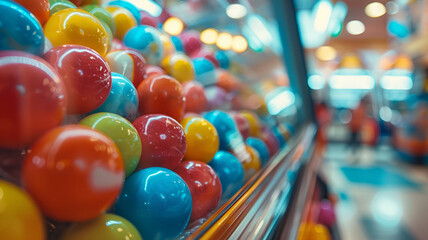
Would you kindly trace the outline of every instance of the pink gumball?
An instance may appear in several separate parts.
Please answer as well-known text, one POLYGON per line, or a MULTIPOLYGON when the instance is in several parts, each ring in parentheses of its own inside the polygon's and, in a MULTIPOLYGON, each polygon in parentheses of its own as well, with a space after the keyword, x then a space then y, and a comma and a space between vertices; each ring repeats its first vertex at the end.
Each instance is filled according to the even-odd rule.
POLYGON ((203 86, 199 82, 193 81, 189 81, 182 84, 183 88, 183 93, 186 98, 185 107, 185 112, 201 113, 202 112, 206 110, 207 106, 207 100, 203 86))
POLYGON ((199 33, 195 31, 187 31, 179 36, 179 37, 181 40, 182 41, 184 50, 187 55, 191 56, 194 54, 192 53, 198 52, 201 48, 202 44, 199 37, 199 33))
POLYGON ((319 205, 319 209, 318 222, 326 226, 332 226, 335 222, 336 218, 335 217, 334 207, 333 206, 329 200, 323 200, 319 205))

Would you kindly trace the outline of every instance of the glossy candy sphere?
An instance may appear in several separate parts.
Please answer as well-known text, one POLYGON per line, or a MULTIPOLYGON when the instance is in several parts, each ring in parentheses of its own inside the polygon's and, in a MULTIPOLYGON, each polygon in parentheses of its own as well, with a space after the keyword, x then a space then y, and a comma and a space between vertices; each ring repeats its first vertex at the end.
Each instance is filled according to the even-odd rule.
POLYGON ((139 231, 143 239, 148 240, 155 240, 174 239, 184 230, 189 220, 192 209, 192 198, 189 188, 181 177, 169 169, 155 167, 141 170, 133 174, 126 180, 121 194, 115 206, 117 214, 129 220, 139 231))
POLYGON ((58 46, 66 44, 76 44, 88 47, 94 50, 103 56, 107 53, 109 47, 110 41, 108 33, 101 21, 100 21, 94 16, 86 11, 79 9, 68 8, 60 11, 52 15, 44 26, 45 35, 51 42, 54 46, 58 46))
POLYGON ((216 85, 228 92, 235 91, 239 91, 240 85, 241 85, 240 80, 233 75, 229 72, 224 70, 218 69, 216 73, 217 75, 217 80, 216 85))
POLYGON ((171 40, 175 47, 176 51, 184 52, 183 43, 182 45, 181 39, 176 36, 171 36, 171 40))
POLYGON ((160 32, 156 29, 150 26, 138 26, 131 29, 126 35, 124 39, 124 44, 129 47, 133 48, 140 51, 148 63, 153 64, 159 64, 164 54, 163 46, 160 37, 160 32))
POLYGON ((183 45, 184 52, 189 56, 191 56, 195 53, 196 53, 201 50, 202 44, 199 35, 200 34, 196 31, 189 31, 182 33, 179 37, 183 45))
POLYGON ((126 1, 116 1, 118 0, 110 2, 109 1, 108 5, 113 6, 119 6, 128 10, 133 16, 136 22, 139 23, 141 18, 141 15, 139 9, 131 3, 126 1))
POLYGON ((116 23, 113 17, 110 12, 109 12, 103 8, 97 5, 91 4, 93 5, 86 5, 81 8, 87 11, 96 17, 97 17, 97 19, 104 23, 108 26, 114 36, 116 33, 116 23))
POLYGON ((185 98, 182 92, 182 87, 178 81, 171 77, 166 75, 158 75, 145 80, 139 85, 137 90, 139 95, 139 111, 142 115, 149 114, 162 114, 167 115, 179 121, 181 120, 184 114, 185 98))
POLYGON ((280 148, 281 148, 285 147, 286 143, 285 137, 284 135, 284 131, 283 133, 280 127, 274 127, 272 130, 278 142, 280 148))
POLYGON ((245 181, 248 181, 251 177, 255 175, 258 170, 260 169, 261 165, 261 161, 258 153, 255 149, 250 146, 247 145, 246 147, 246 151, 250 154, 250 161, 246 161, 242 162, 241 160, 241 163, 244 169, 245 177, 245 181))
POLYGON ((52 15, 62 10, 70 8, 77 8, 77 6, 71 2, 66 0, 50 0, 50 15, 52 15))
POLYGON ((81 221, 88 220, 97 216, 109 208, 120 192, 124 177, 123 160, 117 147, 112 140, 103 134, 88 127, 79 125, 67 125, 62 127, 58 127, 47 132, 32 145, 30 152, 23 161, 22 170, 22 181, 25 188, 30 194, 47 217, 61 221, 81 221))
POLYGON ((17 186, 0 179, 0 235, 2 239, 9 240, 42 240, 46 239, 45 227, 41 213, 36 204, 31 197, 17 186))
POLYGON ((190 219, 190 223, 194 221, 207 216, 211 212, 216 209, 220 201, 222 192, 221 183, 219 178, 215 172, 210 166, 205 163, 197 161, 184 161, 177 166, 174 170, 186 183, 190 190, 192 198, 192 211, 190 219))
POLYGON ((233 112, 235 113, 231 113, 231 115, 234 120, 235 121, 239 131, 241 134, 244 140, 246 140, 249 136, 250 138, 250 125, 248 120, 238 112, 233 112))
POLYGON ((164 51, 164 58, 173 54, 176 52, 175 46, 171 40, 170 36, 168 34, 164 33, 163 32, 160 36, 160 39, 162 43, 164 51))
POLYGON ((123 160, 125 171, 125 176, 128 177, 136 168, 140 160, 142 150, 142 146, 141 141, 139 134, 133 125, 129 121, 122 117, 118 115, 111 113, 96 113, 85 118, 81 120, 80 124, 85 125, 91 128, 102 132, 106 135, 111 138, 118 148, 121 154, 123 160))
POLYGON ((186 137, 187 146, 186 151, 184 157, 185 160, 196 160, 201 161, 206 163, 210 161, 218 150, 219 146, 219 140, 217 131, 211 123, 204 119, 200 117, 195 117, 193 118, 187 118, 182 120, 181 124, 184 130, 186 137))
POLYGON ((217 110, 206 113, 202 116, 209 121, 216 129, 218 133, 219 137, 220 144, 219 149, 222 150, 229 150, 233 148, 242 141, 242 137, 239 132, 235 123, 231 117, 226 113, 222 111, 217 110))
POLYGON ((44 55, 44 57, 56 70, 61 77, 66 87, 68 102, 67 112, 71 114, 83 114, 94 110, 100 106, 107 98, 110 92, 112 84, 111 72, 109 67, 105 60, 97 53, 95 51, 83 46, 75 45, 64 45, 53 48, 44 55))
POLYGON ((223 151, 218 151, 214 157, 207 165, 211 166, 218 176, 221 182, 222 188, 222 199, 228 199, 234 195, 238 191, 243 187, 244 183, 244 170, 241 164, 237 158, 231 154, 223 151))
POLYGON ((41 26, 37 19, 27 10, 20 5, 12 1, 0 1, 0 42, 0 50, 16 50, 23 51, 37 55, 43 54, 44 42, 44 34, 41 26))
POLYGON ((92 240, 96 239, 109 240, 142 240, 141 236, 135 226, 126 219, 114 214, 104 214, 96 218, 85 222, 75 223, 68 228, 63 234, 60 238, 60 240, 92 240))
POLYGON ((134 50, 121 50, 119 51, 113 51, 109 53, 105 56, 105 59, 109 65, 112 72, 119 73, 123 75, 132 82, 136 89, 145 78, 145 72, 146 62, 142 55, 138 52, 134 50))
POLYGON ((265 143, 268 148, 271 157, 272 156, 279 150, 279 143, 273 132, 270 128, 266 127, 264 127, 263 130, 260 135, 260 139, 262 139, 265 143))
POLYGON ((158 114, 143 115, 137 119, 132 123, 137 130, 140 136, 142 144, 142 155, 138 167, 139 169, 153 167, 162 167, 170 169, 174 169, 180 162, 183 158, 186 151, 186 137, 182 127, 179 123, 170 117, 158 114))
POLYGON ((112 86, 109 94, 107 98, 102 105, 93 111, 94 113, 103 112, 115 113, 132 121, 138 117, 138 94, 136 89, 132 83, 124 76, 118 73, 112 72, 112 86))
POLYGON ((121 40, 123 40, 125 36, 130 29, 132 29, 137 26, 137 22, 131 12, 130 12, 125 8, 117 6, 109 6, 105 8, 112 16, 115 22, 116 30, 116 32, 114 36, 121 40))
POLYGON ((183 92, 184 95, 186 99, 185 106, 185 112, 188 113, 186 112, 200 113, 206 110, 207 110, 207 104, 208 104, 207 100, 203 86, 199 83, 195 81, 189 81, 182 84, 183 92))
POLYGON ((71 2, 77 6, 81 6, 82 5, 84 0, 70 0, 71 2))
POLYGON ((230 65, 230 61, 228 56, 227 56, 225 52, 221 51, 218 51, 214 53, 214 56, 219 63, 219 66, 224 69, 228 69, 230 65))
POLYGON ((145 70, 145 79, 149 78, 153 76, 160 75, 165 75, 166 73, 163 69, 155 65, 151 65, 147 64, 145 70))
POLYGON ((195 71, 194 69, 192 60, 184 54, 182 53, 176 53, 163 59, 161 66, 164 68, 166 72, 177 80, 182 83, 188 81, 194 80, 195 78, 195 71))
POLYGON ((193 60, 194 68, 195 68, 196 80, 201 83, 205 86, 214 84, 217 82, 215 68, 212 62, 205 58, 197 58, 193 60))
POLYGON ((0 51, 0 58, 0 128, 0 147, 7 148, 19 148, 24 147, 32 143, 35 139, 46 131, 61 124, 66 113, 66 106, 65 87, 54 69, 44 60, 36 56, 27 53, 16 51, 0 51))
POLYGON ((261 133, 260 126, 260 121, 258 117, 255 113, 248 111, 245 110, 240 113, 240 114, 247 119, 250 125, 250 136, 255 137, 259 137, 260 133, 261 133))
POLYGON ((207 98, 208 104, 208 109, 212 110, 217 109, 229 109, 230 107, 230 97, 227 92, 223 89, 219 87, 215 86, 210 86, 205 88, 205 93, 207 98))
POLYGON ((248 137, 246 141, 246 144, 254 149, 258 154, 260 158, 262 166, 266 164, 269 159, 270 156, 268 147, 266 145, 261 139, 252 137, 248 137))
POLYGON ((159 19, 152 16, 150 14, 143 10, 141 10, 140 13, 141 14, 140 25, 145 25, 150 26, 156 28, 159 24, 159 19))
POLYGON ((50 5, 48 0, 14 0, 12 1, 16 2, 32 13, 33 13, 40 23, 42 25, 46 22, 50 15, 50 5))

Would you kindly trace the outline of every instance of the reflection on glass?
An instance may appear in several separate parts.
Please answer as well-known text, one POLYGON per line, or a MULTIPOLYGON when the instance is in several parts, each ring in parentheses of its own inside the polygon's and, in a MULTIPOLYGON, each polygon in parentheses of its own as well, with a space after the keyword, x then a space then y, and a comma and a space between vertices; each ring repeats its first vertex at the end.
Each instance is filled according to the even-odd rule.
POLYGON ((384 192, 379 192, 374 196, 371 206, 371 210, 375 220, 383 226, 388 227, 396 227, 400 222, 403 215, 402 199, 401 199, 400 195, 392 193, 384 192))

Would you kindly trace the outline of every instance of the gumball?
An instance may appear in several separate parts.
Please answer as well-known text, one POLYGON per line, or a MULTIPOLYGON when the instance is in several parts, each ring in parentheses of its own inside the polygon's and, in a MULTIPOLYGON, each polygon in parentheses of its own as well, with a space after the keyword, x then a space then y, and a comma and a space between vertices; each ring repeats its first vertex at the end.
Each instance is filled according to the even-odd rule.
POLYGON ((83 221, 96 217, 109 208, 120 192, 124 177, 123 161, 120 152, 112 140, 105 135, 88 127, 80 125, 68 125, 50 130, 37 140, 24 160, 22 167, 22 182, 26 190, 34 199, 45 215, 50 218, 61 221, 83 221))
POLYGON ((279 143, 277 139, 274 134, 270 128, 264 127, 264 128, 261 134, 260 133, 260 138, 264 141, 269 150, 270 156, 273 156, 279 149, 279 143))
POLYGON ((175 239, 185 228, 191 215, 192 207, 192 199, 190 191, 188 187, 181 177, 169 169, 156 167, 141 170, 131 175, 125 182, 122 192, 115 205, 116 213, 130 221, 137 228, 143 239, 148 240, 152 240, 175 239))
POLYGON ((284 148, 286 145, 286 141, 284 135, 281 131, 279 127, 274 127, 272 130, 274 135, 276 138, 278 142, 280 148, 284 148))
POLYGON ((139 111, 142 115, 149 114, 164 114, 169 116, 173 118, 178 121, 182 119, 184 112, 185 98, 182 92, 182 88, 179 82, 173 78, 166 75, 158 75, 145 80, 139 85, 137 90, 139 97, 139 111))
POLYGON ((217 68, 219 67, 219 63, 218 63, 217 59, 215 59, 213 52, 212 52, 206 48, 202 48, 199 52, 193 54, 192 57, 195 58, 203 58, 207 59, 212 62, 216 69, 217 68))
POLYGON ((246 147, 246 151, 248 152, 250 156, 249 161, 241 161, 241 163, 244 169, 245 181, 245 182, 249 180, 252 176, 254 176, 261 166, 261 162, 260 157, 258 153, 255 149, 250 146, 247 145, 246 147))
POLYGON ((171 40, 169 35, 165 33, 163 33, 160 35, 160 39, 162 43, 164 51, 164 58, 173 54, 174 54, 176 50, 174 45, 172 41, 171 40))
POLYGON ((178 37, 174 36, 171 36, 171 40, 175 47, 176 51, 184 52, 183 46, 181 41, 178 37))
POLYGON ((110 12, 99 6, 95 5, 87 5, 81 8, 89 12, 102 22, 106 23, 108 27, 111 31, 114 36, 116 33, 116 24, 115 20, 111 14, 110 12))
POLYGON ((259 137, 260 131, 260 121, 258 117, 255 113, 248 111, 244 110, 246 111, 242 111, 240 114, 247 119, 250 125, 250 136, 255 137, 259 137))
POLYGON ((42 216, 36 204, 26 192, 22 191, 19 187, 0 179, 0 235, 2 239, 21 240, 42 240, 46 239, 45 227, 42 216))
POLYGON ((121 74, 131 81, 136 89, 145 78, 145 72, 146 62, 142 55, 138 52, 134 50, 122 50, 120 51, 112 51, 106 55, 105 59, 109 65, 112 72, 116 72, 121 74))
POLYGON ((249 136, 250 138, 250 126, 249 121, 238 112, 233 112, 235 113, 231 113, 231 115, 237 126, 239 131, 241 134, 244 140, 246 140, 249 136))
POLYGON ((334 207, 329 200, 322 200, 319 206, 319 209, 318 222, 322 224, 323 225, 331 227, 335 222, 335 216, 334 207))
POLYGON ((198 52, 201 49, 202 45, 202 44, 199 37, 199 33, 196 31, 188 31, 183 33, 179 36, 179 37, 183 45, 184 52, 189 56, 190 56, 194 53, 198 52))
POLYGON ((60 11, 52 15, 44 26, 44 31, 46 36, 54 46, 58 46, 66 44, 76 44, 88 47, 94 50, 103 56, 107 53, 109 47, 110 41, 108 33, 101 21, 91 14, 83 10, 68 8, 60 11))
POLYGON ((228 199, 230 198, 243 187, 244 183, 244 170, 241 164, 237 158, 231 154, 223 151, 218 151, 214 157, 207 165, 211 166, 218 176, 220 180, 222 188, 222 199, 228 199))
POLYGON ((116 28, 116 32, 115 37, 116 37, 121 40, 123 40, 127 32, 137 26, 137 22, 131 12, 125 8, 117 6, 109 6, 104 8, 112 15, 115 22, 116 28))
POLYGON ((93 4, 91 5, 96 5, 100 6, 102 4, 103 0, 75 0, 78 1, 83 2, 79 5, 80 4, 77 4, 78 6, 83 5, 88 5, 93 4))
POLYGON ((0 1, 0 42, 0 50, 16 50, 23 51, 37 55, 43 54, 44 42, 44 34, 41 25, 34 16, 30 12, 20 5, 12 1, 0 1))
POLYGON ((218 133, 220 142, 219 149, 222 150, 229 150, 235 147, 239 144, 243 142, 242 137, 239 132, 235 123, 231 117, 226 113, 222 111, 216 110, 204 114, 203 117, 207 120, 214 126, 218 133))
POLYGON ((192 60, 184 54, 182 53, 177 53, 172 55, 165 58, 162 62, 162 66, 169 75, 170 75, 182 83, 188 81, 194 80, 195 78, 195 71, 193 65, 192 60))
POLYGON ((190 81, 182 83, 183 93, 186 99, 185 106, 185 112, 201 113, 202 112, 206 110, 207 110, 207 104, 208 104, 207 100, 203 86, 199 83, 195 81, 190 81))
POLYGON ((112 139, 117 146, 122 156, 123 161, 125 170, 125 176, 128 177, 136 168, 140 160, 142 149, 141 138, 140 140, 139 134, 133 125, 129 121, 122 117, 118 115, 111 113, 96 113, 85 118, 81 120, 80 124, 85 125, 91 128, 102 132, 106 135, 112 139))
POLYGON ((27 53, 16 51, 0 51, 0 118, 0 147, 7 148, 19 148, 24 147, 32 143, 35 139, 46 131, 61 124, 66 114, 66 106, 65 89, 63 84, 56 72, 47 62, 36 56, 27 53))
POLYGON ((154 114, 141 116, 132 123, 138 132, 140 136, 142 144, 142 153, 138 168, 139 169, 153 167, 162 167, 170 169, 174 169, 180 162, 183 158, 186 151, 186 137, 183 129, 179 123, 172 118, 164 115, 154 114))
POLYGON ((207 98, 208 104, 208 109, 212 110, 215 109, 229 109, 229 96, 226 91, 219 87, 215 86, 210 86, 205 89, 205 94, 207 98))
POLYGON ((104 214, 96 218, 85 222, 75 223, 68 228, 63 234, 60 238, 60 240, 92 240, 96 239, 111 240, 142 240, 142 239, 138 231, 133 224, 124 218, 114 214, 104 214))
POLYGON ((197 58, 193 60, 193 62, 196 76, 196 80, 203 84, 205 86, 214 84, 217 82, 215 68, 212 62, 205 58, 197 58))
POLYGON ((71 2, 77 6, 81 6, 82 5, 84 0, 70 0, 71 2))
POLYGON ((259 156, 261 161, 261 165, 265 165, 269 159, 270 155, 268 148, 264 142, 260 139, 258 138, 250 137, 246 139, 246 144, 251 147, 257 152, 259 156))
POLYGON ((119 6, 128 10, 133 16, 136 22, 139 23, 139 22, 141 18, 140 10, 135 6, 132 3, 124 1, 119 1, 115 0, 117 1, 113 1, 109 3, 108 4, 108 5, 113 6, 119 6))
POLYGON ((140 25, 145 25, 150 26, 156 28, 159 24, 159 20, 151 15, 145 11, 140 11, 141 18, 140 21, 140 25))
POLYGON ((189 118, 181 120, 181 124, 184 130, 186 137, 187 148, 184 157, 185 160, 196 160, 201 161, 206 163, 210 161, 218 150, 219 144, 219 140, 217 131, 211 123, 204 119, 199 117, 189 118))
POLYGON ((124 39, 124 44, 129 47, 133 48, 141 52, 144 57, 148 63, 152 64, 156 64, 160 63, 161 59, 164 54, 163 46, 160 37, 160 32, 156 29, 152 27, 148 26, 138 26, 128 31, 124 39))
POLYGON ((60 11, 65 9, 72 8, 76 9, 77 8, 76 5, 69 1, 65 0, 50 0, 50 15, 52 15, 60 11))
POLYGON ((190 219, 190 223, 194 221, 207 216, 211 212, 216 209, 219 203, 221 198, 222 190, 221 183, 219 178, 215 172, 210 166, 205 163, 197 161, 184 161, 177 166, 174 170, 186 183, 190 190, 191 195, 192 199, 192 211, 190 219))
POLYGON ((225 52, 221 51, 218 51, 214 53, 214 55, 215 59, 219 62, 219 66, 224 69, 228 69, 230 65, 229 57, 227 56, 225 52))
POLYGON ((155 65, 146 65, 145 72, 145 79, 150 78, 157 75, 165 75, 166 73, 163 69, 155 65))
POLYGON ((53 48, 44 55, 44 57, 55 69, 58 72, 66 87, 68 102, 67 112, 71 114, 83 114, 94 110, 100 106, 107 98, 110 92, 112 84, 111 72, 109 67, 105 60, 95 51, 86 47, 77 45, 64 45, 53 48))
POLYGON ((42 25, 46 22, 50 15, 50 5, 48 0, 13 0, 32 13, 38 20, 42 25))
POLYGON ((217 80, 216 85, 228 92, 234 91, 238 91, 240 87, 240 80, 227 71, 219 69, 216 72, 217 76, 217 80))

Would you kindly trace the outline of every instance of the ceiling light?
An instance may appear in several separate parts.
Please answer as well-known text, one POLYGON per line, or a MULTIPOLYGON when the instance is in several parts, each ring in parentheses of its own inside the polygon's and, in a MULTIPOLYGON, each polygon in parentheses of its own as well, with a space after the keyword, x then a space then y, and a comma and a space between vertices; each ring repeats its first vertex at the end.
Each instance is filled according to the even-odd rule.
POLYGON ((214 29, 207 29, 203 31, 202 30, 200 37, 201 41, 206 44, 215 44, 217 40, 218 36, 218 32, 214 29))
POLYGON ((375 18, 383 16, 386 12, 386 8, 385 7, 382 3, 378 2, 372 2, 365 7, 365 11, 366 15, 372 18, 375 18))
POLYGON ((325 1, 325 0, 319 2, 316 8, 316 15, 314 21, 314 28, 317 32, 322 33, 324 33, 327 29, 328 25, 331 15, 333 9, 332 5, 330 1, 325 1))
POLYGON ((356 20, 354 20, 347 23, 346 28, 349 33, 349 34, 354 35, 359 35, 363 33, 364 33, 365 29, 365 25, 360 21, 356 20))
POLYGON ((226 9, 226 13, 230 18, 235 19, 239 19, 247 15, 247 11, 246 7, 240 4, 230 4, 226 9))
POLYGON ((216 44, 220 49, 224 50, 228 50, 232 48, 233 40, 233 38, 231 34, 223 32, 219 34, 217 39, 216 44))
POLYGON ((170 17, 172 18, 167 19, 164 24, 163 27, 164 31, 171 35, 176 36, 174 35, 179 35, 182 31, 184 27, 183 22, 179 19, 175 17, 170 17))
POLYGON ((241 53, 247 50, 248 44, 246 39, 242 36, 238 35, 238 36, 233 37, 233 41, 232 48, 235 52, 240 53, 241 53))
POLYGON ((335 59, 337 55, 336 51, 333 47, 329 46, 322 46, 317 49, 315 53, 317 58, 323 61, 327 61, 335 59))

